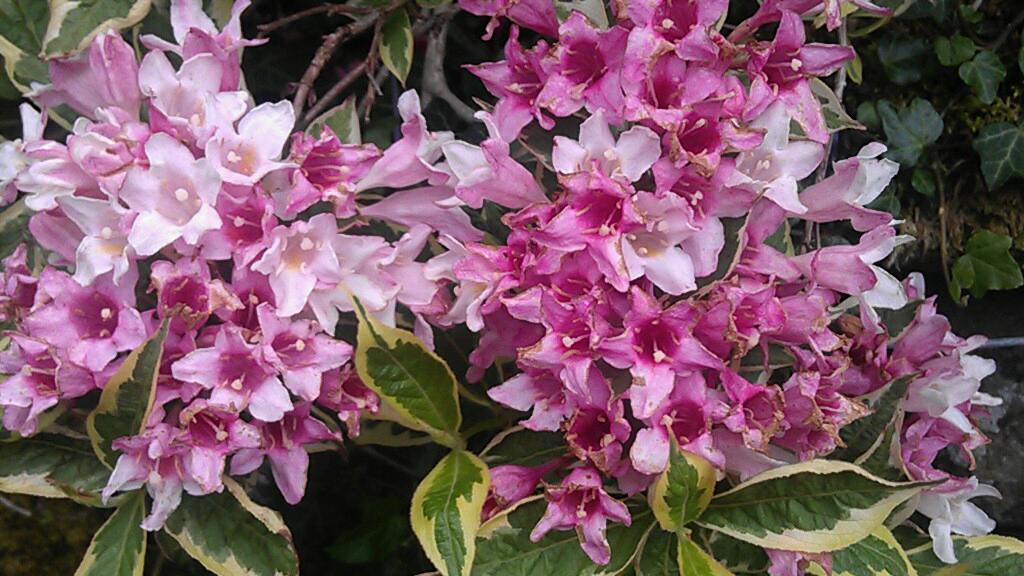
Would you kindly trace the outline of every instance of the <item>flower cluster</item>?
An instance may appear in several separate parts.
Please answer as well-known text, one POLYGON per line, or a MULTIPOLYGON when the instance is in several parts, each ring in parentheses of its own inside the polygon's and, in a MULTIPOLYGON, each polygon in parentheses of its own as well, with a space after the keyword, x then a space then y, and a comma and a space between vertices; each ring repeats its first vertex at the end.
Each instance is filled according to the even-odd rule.
MULTIPOLYGON (((297 133, 290 103, 255 104, 241 82, 240 49, 261 43, 243 38, 238 20, 249 0, 236 0, 230 23, 219 31, 196 0, 172 0, 173 41, 143 36, 144 58, 115 33, 99 34, 85 54, 50 63, 51 85, 34 87, 43 112, 23 105, 24 138, 3 144, 2 192, 9 203, 20 194, 33 213, 29 228, 47 258, 23 246, 4 261, 0 316, 15 326, 0 360, 3 427, 31 436, 45 416, 104 386, 130 352, 167 325, 154 409, 143 433, 114 441, 121 454, 103 497, 145 486, 155 503, 143 527, 158 530, 182 497, 221 491, 223 474, 247 475, 267 460, 285 501, 296 503, 304 493, 310 444, 342 440, 326 413, 334 413, 356 436, 362 412, 375 412, 381 400, 361 382, 349 363, 353 346, 335 337, 343 315, 353 312, 353 296, 382 323, 406 321, 429 346, 434 330, 464 324, 479 336, 467 378, 478 382, 493 364, 515 363, 508 379, 486 391, 497 403, 531 414, 520 423, 529 430, 564 432, 566 453, 538 467, 495 467, 485 515, 493 515, 544 486, 549 508, 530 536, 537 541, 551 530, 576 529, 591 560, 608 563, 607 523, 630 523, 629 509, 607 491, 630 495, 643 491, 666 467, 673 444, 709 460, 719 472, 743 479, 784 464, 826 456, 842 446, 841 429, 871 411, 866 399, 897 381, 908 382, 897 467, 911 479, 942 481, 922 495, 916 509, 929 517, 938 557, 954 561, 951 533, 982 534, 992 523, 969 499, 995 490, 936 468, 935 457, 950 445, 969 455, 986 441, 974 421, 999 400, 978 391, 992 363, 970 354, 979 341, 955 337, 916 276, 901 282, 878 265, 903 241, 890 214, 867 208, 899 170, 878 143, 832 165, 831 175, 802 190, 799 185, 826 161, 830 129, 811 84, 854 58, 852 48, 807 42, 801 16, 822 12, 832 28, 843 9, 883 10, 864 0, 767 1, 726 37, 719 30, 728 0, 650 0, 615 3, 610 27, 577 11, 560 22, 551 2, 460 0, 463 10, 492 17, 487 34, 511 20, 504 60, 469 67, 498 100, 493 110, 476 114, 488 136, 476 144, 428 129, 415 91, 399 97, 400 138, 389 147, 343 143, 329 130, 297 133), (823 246, 808 235, 799 254, 792 246, 790 227, 836 223, 858 238, 853 244, 823 246), (550 157, 535 160, 557 184, 547 191, 515 152, 531 137, 554 141, 550 157), (46 108, 64 105, 80 115, 65 143, 45 139, 46 108), (487 234, 473 226, 467 211, 500 205, 502 234, 487 234), (576 140, 544 131, 581 116, 576 140), (393 239, 372 233, 373 219, 404 231, 393 239), (887 309, 914 314, 906 327, 886 322, 887 309), (524 47, 520 26, 543 38, 524 47)), ((795 574, 803 556, 773 552, 773 574, 795 574)))
MULTIPOLYGON (((479 377, 493 362, 513 360, 520 373, 489 391, 490 398, 531 415, 520 423, 529 430, 563 431, 575 470, 559 485, 548 485, 549 511, 533 535, 536 540, 548 530, 577 527, 585 550, 596 563, 609 561, 605 522, 628 522, 628 514, 591 479, 602 473, 626 496, 644 490, 666 466, 673 443, 708 460, 721 472, 744 479, 776 466, 828 455, 842 446, 841 429, 871 412, 866 399, 899 379, 909 380, 899 466, 913 480, 945 480, 922 497, 917 510, 929 517, 937 555, 954 562, 951 533, 974 535, 990 532, 994 524, 968 499, 997 492, 973 478, 958 478, 933 466, 938 453, 951 445, 965 455, 987 441, 973 422, 999 400, 979 392, 980 381, 994 370, 991 362, 969 354, 980 342, 955 337, 916 276, 902 283, 878 266, 901 242, 890 214, 865 207, 878 197, 898 171, 881 144, 867 145, 856 157, 833 163, 831 175, 801 191, 797 185, 825 163, 830 132, 810 82, 836 71, 855 55, 847 46, 807 43, 801 15, 825 9, 831 24, 840 2, 768 2, 725 38, 716 26, 729 6, 725 0, 612 3, 616 20, 605 30, 577 11, 560 23, 545 3, 461 3, 465 10, 513 21, 503 61, 471 67, 498 100, 489 121, 492 135, 480 147, 504 147, 533 122, 549 130, 556 119, 586 112, 576 140, 555 135, 551 163, 559 184, 551 199, 521 207, 507 195, 529 189, 508 177, 507 159, 493 153, 468 186, 493 201, 516 210, 504 216, 509 236, 504 244, 448 242, 462 255, 451 268, 467 326, 482 333, 469 377, 479 377), (860 235, 855 245, 808 246, 798 255, 786 241, 802 220, 808 226, 835 222, 860 235), (917 310, 906 327, 887 326, 881 312, 917 310), (520 25, 547 37, 526 48, 520 41, 520 25), (773 23, 774 37, 760 40, 762 26, 773 23)), ((539 484, 546 470, 510 467, 491 488, 493 505, 517 500, 539 484)), ((799 554, 777 553, 772 574, 797 574, 799 554)), ((853 2, 862 9, 881 10, 867 2, 853 2)))

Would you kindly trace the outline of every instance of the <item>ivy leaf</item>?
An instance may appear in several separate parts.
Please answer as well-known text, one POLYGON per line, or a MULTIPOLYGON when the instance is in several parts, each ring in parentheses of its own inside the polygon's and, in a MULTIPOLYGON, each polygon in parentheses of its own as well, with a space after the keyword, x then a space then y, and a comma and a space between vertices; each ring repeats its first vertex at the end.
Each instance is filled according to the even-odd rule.
POLYGON ((665 471, 661 473, 649 489, 648 496, 651 507, 662 529, 673 532, 678 530, 698 517, 707 507, 713 495, 716 478, 714 469, 708 461, 697 455, 681 450, 673 439, 668 465, 665 471))
POLYGON ((855 465, 838 461, 813 460, 780 467, 758 475, 730 490, 715 496, 696 524, 761 547, 815 553, 839 550, 860 540, 880 526, 895 508, 927 487, 930 483, 896 483, 873 476, 855 465))
POLYGON ((888 77, 894 83, 900 86, 905 86, 920 81, 923 76, 923 68, 921 64, 926 58, 930 48, 927 42, 919 38, 891 35, 882 40, 878 46, 878 56, 888 77))
POLYGON ((147 534, 140 526, 145 514, 145 492, 138 490, 129 495, 99 529, 93 538, 74 576, 142 576, 144 571, 147 534))
POLYGON ((921 194, 930 198, 934 197, 936 189, 936 183, 934 173, 928 169, 920 166, 914 169, 912 177, 912 185, 915 190, 921 194))
POLYGON ((417 487, 412 499, 411 516, 412 528, 427 556, 443 576, 459 576, 468 575, 472 569, 476 551, 476 536, 479 528, 481 513, 490 482, 488 467, 480 459, 470 453, 459 450, 449 454, 438 463, 417 487))
POLYGON ((916 97, 909 106, 897 112, 887 100, 878 101, 877 109, 888 140, 889 149, 888 158, 911 167, 917 163, 926 146, 932 144, 941 136, 944 126, 943 121, 930 102, 916 97))
POLYGON ((414 43, 410 20, 406 10, 400 8, 393 11, 384 23, 381 29, 381 36, 380 53, 382 62, 396 77, 404 88, 412 64, 414 43))
POLYGON ((50 434, 38 434, 31 437, 9 442, 0 443, 0 492, 13 493, 52 498, 68 497, 85 504, 98 505, 100 501, 99 493, 107 482, 110 472, 96 457, 89 442, 50 434))
POLYGON ((832 576, 860 576, 864 575, 881 576, 916 576, 915 571, 905 551, 887 528, 881 526, 866 537, 850 546, 832 554, 832 576))
POLYGON ((976 46, 971 39, 956 33, 951 37, 941 36, 935 39, 934 46, 935 52, 941 64, 948 67, 957 66, 971 59, 976 50, 976 46))
POLYGON ((995 101, 1000 83, 1006 76, 1006 70, 998 56, 989 51, 981 51, 971 60, 960 65, 958 72, 961 79, 972 88, 974 92, 983 103, 990 104, 995 101))
POLYGON ((358 374, 365 384, 378 394, 388 407, 393 408, 400 422, 408 427, 429 433, 440 443, 453 447, 460 445, 458 434, 462 419, 458 398, 456 379, 448 365, 411 333, 385 325, 368 315, 362 304, 354 298, 356 311, 359 321, 355 362, 358 374))
POLYGON ((974 140, 973 146, 981 158, 981 169, 988 187, 993 190, 999 187, 1012 177, 1017 176, 1024 176, 1024 131, 1021 127, 1006 123, 999 123, 985 126, 974 140))
POLYGON ((606 534, 611 549, 611 559, 607 565, 601 566, 594 564, 581 549, 578 535, 572 531, 552 531, 535 544, 528 536, 545 511, 546 504, 542 499, 524 504, 490 520, 482 527, 477 542, 477 552, 472 574, 476 576, 529 576, 533 574, 549 574, 583 576, 608 576, 623 573, 638 556, 641 542, 652 528, 654 520, 647 506, 630 505, 632 523, 628 527, 618 523, 608 526, 606 534))
POLYGON ((117 461, 117 454, 110 444, 118 438, 136 435, 142 431, 152 408, 156 391, 156 384, 163 353, 163 345, 168 329, 168 324, 165 320, 155 335, 131 352, 104 387, 98 404, 86 419, 87 430, 94 449, 101 461, 112 469, 117 461))
POLYGON ((952 272, 956 287, 954 296, 958 299, 960 290, 969 289, 975 298, 981 298, 990 290, 1005 290, 1017 288, 1024 284, 1021 269, 1009 251, 1012 244, 1011 238, 984 229, 975 233, 968 241, 965 247, 965 253, 954 264, 952 272))
POLYGON ((291 533, 277 512, 254 503, 234 480, 226 477, 222 480, 226 490, 198 497, 184 494, 180 505, 167 520, 164 529, 188 554, 217 576, 236 576, 242 574, 254 576, 297 576, 299 572, 297 555, 292 543, 291 533))
POLYGON ((350 97, 341 104, 326 111, 311 122, 305 133, 318 137, 324 127, 329 128, 339 139, 343 144, 361 144, 361 133, 357 109, 354 97, 350 97))
POLYGON ((910 551, 910 560, 920 576, 1008 576, 1012 574, 1024 574, 1024 542, 1004 536, 990 535, 969 538, 953 537, 954 551, 958 562, 953 565, 946 564, 935 556, 930 542, 917 549, 910 551))

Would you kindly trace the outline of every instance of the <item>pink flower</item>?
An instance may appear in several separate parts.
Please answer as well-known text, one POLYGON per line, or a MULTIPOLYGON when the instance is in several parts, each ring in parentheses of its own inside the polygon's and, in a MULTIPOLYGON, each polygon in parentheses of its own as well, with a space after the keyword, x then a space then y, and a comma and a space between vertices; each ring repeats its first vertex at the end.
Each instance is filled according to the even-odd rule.
POLYGON ((147 338, 147 332, 139 311, 131 307, 135 302, 126 302, 109 279, 96 280, 87 287, 83 287, 66 274, 47 267, 40 275, 35 309, 24 319, 24 327, 32 336, 43 339, 67 355, 68 360, 92 372, 102 372, 119 352, 135 349, 147 338))
POLYGON ((137 118, 140 105, 140 94, 137 80, 138 68, 134 50, 116 31, 110 30, 96 36, 85 53, 74 57, 50 60, 49 69, 52 85, 35 90, 34 98, 50 108, 64 103, 81 114, 95 118, 97 108, 117 107, 133 118, 137 118))
POLYGON ((5 322, 15 321, 23 317, 34 304, 37 290, 38 280, 32 273, 27 263, 27 249, 25 244, 19 244, 12 253, 0 262, 0 321, 5 322))
POLYGON ((563 464, 564 460, 559 457, 541 465, 529 467, 516 465, 503 465, 490 468, 491 483, 482 513, 482 520, 485 521, 534 493, 543 477, 563 464))
POLYGON ((205 262, 182 258, 172 265, 169 261, 154 262, 151 268, 151 283, 157 294, 157 313, 160 318, 173 318, 171 329, 177 331, 194 330, 206 323, 212 313, 222 308, 233 310, 242 309, 242 304, 235 295, 230 292, 221 280, 211 280, 209 269, 205 262))
POLYGON ((419 224, 424 224, 436 231, 462 242, 481 241, 484 233, 473 227, 470 217, 460 206, 454 204, 453 200, 457 201, 451 188, 444 186, 429 186, 393 192, 386 197, 368 206, 359 208, 359 213, 366 217, 385 220, 410 228, 419 224))
POLYGON ((132 273, 134 268, 135 253, 128 243, 128 237, 131 226, 132 215, 117 203, 107 200, 71 196, 58 199, 58 203, 62 211, 80 230, 83 236, 75 251, 75 279, 79 284, 88 285, 98 277, 110 272, 114 283, 120 285, 129 284, 136 274, 132 273))
POLYGON ((262 362, 256 346, 245 341, 239 328, 227 326, 219 329, 212 347, 198 349, 186 355, 172 365, 172 373, 175 379, 200 385, 211 391, 210 403, 234 411, 247 409, 254 418, 266 422, 279 421, 293 406, 287 390, 273 371, 262 362))
POLYGON ((318 282, 336 278, 340 272, 338 255, 331 249, 338 235, 336 221, 332 214, 320 214, 307 221, 297 221, 289 227, 279 226, 271 232, 269 246, 263 256, 252 265, 252 269, 268 276, 275 298, 277 313, 284 317, 290 317, 302 311, 318 282))
POLYGON ((599 564, 607 564, 610 559, 610 549, 605 532, 608 520, 617 521, 629 526, 631 521, 630 513, 625 505, 609 496, 603 489, 599 473, 591 467, 576 468, 563 480, 561 485, 548 487, 547 492, 548 507, 544 515, 529 535, 532 542, 539 542, 550 530, 559 530, 576 529, 581 541, 581 546, 591 560, 599 564))
POLYGON ((519 42, 519 26, 512 26, 504 50, 505 60, 466 66, 468 70, 481 79, 488 91, 499 98, 493 112, 493 119, 503 140, 510 142, 519 136, 522 129, 534 119, 546 130, 550 130, 554 125, 553 120, 544 114, 538 105, 537 99, 548 75, 543 64, 549 51, 549 46, 545 41, 541 41, 526 51, 519 42))
POLYGON ((241 419, 237 413, 212 404, 204 400, 195 400, 180 413, 178 419, 186 433, 180 440, 189 447, 187 454, 183 456, 184 473, 201 488, 203 493, 220 492, 223 486, 221 479, 224 473, 226 456, 241 449, 252 449, 260 446, 260 434, 257 428, 241 419))
POLYGON ((565 426, 565 438, 571 452, 579 459, 588 462, 603 472, 610 473, 620 466, 624 449, 623 444, 629 439, 631 428, 624 416, 624 405, 621 400, 607 401, 607 394, 611 392, 607 383, 602 382, 606 396, 602 403, 583 404, 576 409, 565 426))
POLYGON ((864 208, 881 194, 898 172, 899 165, 887 159, 877 159, 887 150, 883 144, 873 143, 863 147, 856 157, 836 162, 833 174, 822 181, 804 190, 800 195, 800 202, 808 209, 800 218, 815 222, 825 222, 841 220, 849 220, 856 231, 865 231, 890 224, 893 217, 887 212, 864 208))
POLYGON ((319 326, 307 320, 282 321, 267 304, 261 304, 257 310, 262 335, 260 349, 266 363, 281 373, 286 387, 304 400, 312 401, 319 397, 324 373, 344 365, 352 356, 352 346, 319 332, 319 326))
POLYGON ((628 182, 635 182, 652 167, 661 155, 661 147, 659 138, 653 131, 643 126, 635 126, 624 132, 616 139, 609 128, 603 110, 598 110, 580 125, 579 142, 560 136, 554 136, 554 148, 552 154, 552 163, 556 171, 563 174, 572 174, 591 170, 596 165, 606 176, 624 178, 628 182))
POLYGON ((916 510, 930 518, 929 533, 932 539, 933 552, 944 562, 953 564, 957 562, 951 533, 967 536, 983 536, 995 529, 996 523, 980 508, 969 500, 977 497, 1001 497, 1000 492, 990 485, 980 484, 975 476, 965 480, 956 482, 951 481, 932 489, 922 492, 916 510))
POLYGON ((398 109, 402 122, 401 128, 402 138, 390 146, 356 185, 356 192, 382 187, 400 188, 417 184, 426 180, 433 184, 439 184, 447 181, 447 174, 433 165, 442 157, 442 145, 454 138, 451 132, 438 132, 432 133, 427 130, 426 121, 422 114, 419 96, 415 91, 410 90, 403 93, 399 98, 398 109))
POLYGON ((121 196, 131 209, 139 213, 128 235, 128 244, 141 256, 150 256, 180 238, 188 245, 196 245, 204 232, 220 228, 221 220, 214 207, 220 190, 221 180, 211 163, 206 158, 196 159, 187 147, 164 133, 153 134, 144 147, 150 164, 148 171, 137 167, 128 173, 121 196))
POLYGON ((290 103, 282 101, 275 103, 264 103, 246 113, 238 122, 237 131, 229 127, 220 130, 205 144, 205 154, 225 182, 242 185, 253 185, 270 172, 277 169, 291 166, 278 160, 295 124, 294 111, 290 103))
POLYGON ((571 115, 585 105, 590 112, 602 108, 610 120, 617 122, 623 113, 624 101, 620 76, 628 32, 617 26, 604 31, 597 30, 580 11, 573 11, 558 29, 559 43, 553 52, 559 67, 547 78, 544 87, 537 98, 540 106, 561 117, 571 115))
POLYGON ((480 209, 485 199, 510 208, 521 208, 532 203, 548 201, 546 196, 529 170, 511 158, 509 143, 503 139, 492 117, 487 112, 477 112, 476 117, 485 123, 489 137, 478 146, 457 140, 447 142, 441 147, 453 176, 452 184, 457 196, 472 208, 480 209))
POLYGON ((536 431, 557 431, 573 411, 575 403, 567 396, 560 380, 548 372, 539 370, 527 370, 509 379, 500 385, 488 389, 487 393, 493 400, 511 408, 521 411, 533 411, 530 417, 518 423, 525 428, 536 431))
POLYGON ((315 402, 334 411, 345 425, 348 436, 352 438, 359 436, 360 432, 360 423, 363 413, 377 414, 380 406, 380 398, 363 383, 351 366, 347 366, 341 369, 336 369, 324 372, 321 393, 315 402))
MULTIPOLYGON (((673 437, 680 448, 701 456, 721 468, 724 464, 723 454, 714 446, 711 431, 712 421, 721 417, 725 405, 709 397, 704 378, 697 374, 680 374, 675 379, 676 383, 669 396, 662 401, 647 418, 649 426, 638 431, 629 455, 633 467, 642 474, 657 474, 663 471, 668 464, 673 437)), ((631 399, 631 404, 635 406, 635 401, 631 399)))
POLYGON ((0 384, 0 405, 3 409, 3 426, 8 430, 17 432, 23 436, 30 436, 37 431, 39 415, 63 399, 73 399, 84 395, 96 387, 94 376, 88 371, 71 363, 59 356, 56 351, 44 341, 15 333, 8 333, 11 342, 9 348, 0 354, 0 373, 9 374, 0 384))
POLYGON ((290 504, 296 504, 301 500, 305 490, 309 460, 305 445, 335 438, 334 434, 320 421, 310 416, 310 404, 300 404, 276 422, 259 422, 255 424, 263 436, 259 448, 246 448, 238 451, 232 460, 230 470, 233 475, 246 475, 260 466, 266 456, 269 460, 275 481, 286 501, 290 504))
POLYGON ((156 531, 162 528, 167 519, 180 504, 183 488, 190 494, 199 496, 207 492, 184 473, 190 448, 184 441, 185 431, 163 423, 158 423, 137 436, 118 438, 113 443, 113 447, 122 452, 101 496, 105 502, 117 491, 130 491, 145 486, 153 502, 150 513, 140 525, 145 531, 156 531))
POLYGON ((355 183, 365 175, 382 154, 374 144, 357 145, 343 144, 329 127, 323 127, 320 136, 315 139, 302 132, 292 134, 289 162, 298 168, 284 172, 290 174, 288 183, 274 194, 277 205, 277 213, 283 217, 293 217, 317 202, 328 201, 335 205, 335 215, 341 218, 354 216, 356 212, 355 199, 355 183))
POLYGON ((472 14, 480 16, 491 16, 483 39, 488 41, 498 25, 500 17, 506 17, 516 24, 548 36, 558 36, 558 18, 553 4, 547 2, 535 0, 459 0, 458 4, 460 8, 472 14))
POLYGON ((265 242, 279 222, 273 215, 273 202, 263 191, 259 185, 252 187, 225 184, 214 206, 222 221, 222 225, 217 229, 206 232, 200 240, 202 257, 211 260, 232 260, 236 267, 246 267, 267 247, 265 242))

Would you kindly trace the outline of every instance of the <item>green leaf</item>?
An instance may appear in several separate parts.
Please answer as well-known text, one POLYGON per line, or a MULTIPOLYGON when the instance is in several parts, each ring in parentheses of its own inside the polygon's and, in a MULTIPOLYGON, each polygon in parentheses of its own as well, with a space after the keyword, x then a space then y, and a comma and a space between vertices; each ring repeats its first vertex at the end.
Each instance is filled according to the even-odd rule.
POLYGON ((31 437, 9 442, 0 443, 0 492, 14 493, 53 498, 69 497, 84 503, 98 504, 100 492, 107 482, 110 472, 97 458, 88 442, 55 435, 38 434, 31 437))
POLYGON ((76 571, 74 576, 142 576, 144 571, 147 534, 140 526, 145 514, 145 493, 139 490, 134 492, 120 505, 100 528, 92 540, 81 563, 76 571))
POLYGON ((935 110, 930 102, 916 97, 909 106, 897 112, 889 101, 883 100, 879 101, 877 109, 888 140, 889 150, 888 157, 897 162, 909 166, 915 165, 926 147, 934 142, 941 136, 944 126, 942 118, 935 110))
POLYGON ((877 132, 881 130, 882 126, 878 112, 874 102, 870 101, 866 101, 859 104, 856 111, 856 120, 861 123, 871 130, 877 132))
POLYGON ((290 533, 277 512, 254 503, 236 482, 225 476, 223 480, 226 491, 197 497, 184 494, 180 505, 166 522, 164 530, 177 541, 186 552, 210 571, 219 576, 249 575, 254 576, 290 576, 298 574, 298 561, 290 533))
POLYGON ((411 516, 413 530, 427 556, 443 576, 457 576, 468 575, 472 569, 476 551, 476 536, 479 528, 482 509, 490 482, 488 467, 476 456, 457 449, 443 458, 418 486, 413 496, 411 516))
POLYGON ((865 537, 882 524, 894 509, 930 484, 924 483, 895 483, 874 476, 852 464, 838 461, 812 460, 767 471, 712 499, 711 504, 697 522, 701 526, 762 547, 813 553, 839 550, 865 537))
POLYGON ((17 246, 29 238, 28 223, 31 214, 22 199, 4 210, 0 215, 0 258, 4 258, 11 254, 17 246))
POLYGON ((939 36, 934 43, 935 52, 941 64, 948 67, 957 66, 971 59, 976 50, 976 46, 971 39, 956 33, 953 37, 939 36))
POLYGON ((611 551, 611 560, 605 567, 594 564, 581 549, 578 536, 574 531, 551 531, 537 543, 530 542, 529 534, 544 513, 546 505, 542 499, 521 506, 488 522, 477 540, 477 554, 472 574, 478 576, 529 576, 548 575, 607 576, 623 573, 637 557, 641 541, 652 527, 654 520, 649 508, 642 504, 630 506, 632 521, 629 527, 619 524, 609 525, 606 533, 611 551))
POLYGON ((911 378, 905 377, 891 382, 868 398, 864 399, 872 410, 870 414, 856 420, 841 429, 840 436, 845 446, 836 450, 831 454, 829 458, 851 462, 873 450, 878 440, 897 415, 911 378))
POLYGON ((1024 282, 1020 268, 1009 251, 1012 244, 1011 238, 997 234, 987 230, 980 230, 969 239, 965 247, 965 253, 955 262, 952 270, 953 276, 960 288, 969 289, 975 298, 981 298, 990 290, 1006 290, 1020 287, 1024 282))
POLYGON ((822 111, 829 131, 834 132, 849 129, 862 130, 866 127, 850 116, 843 106, 840 100, 831 87, 819 78, 810 78, 810 85, 812 92, 822 104, 822 111))
POLYGON ((609 25, 609 21, 605 4, 602 0, 554 0, 556 14, 560 21, 565 21, 574 11, 578 11, 587 17, 593 25, 599 29, 604 30, 608 29, 609 25))
POLYGON ((112 469, 117 461, 117 453, 110 444, 118 438, 135 435, 143 431, 155 397, 157 379, 163 354, 163 344, 169 327, 165 320, 155 335, 131 352, 104 387, 98 405, 89 415, 86 422, 87 428, 94 450, 101 461, 112 469))
POLYGON ((22 93, 28 91, 30 82, 35 81, 45 82, 48 76, 45 65, 38 57, 42 52, 50 15, 49 2, 37 0, 0 0, 0 54, 4 59, 5 67, 8 77, 22 93), (42 79, 37 77, 41 67, 43 71, 42 79))
POLYGON ((936 183, 934 173, 929 169, 920 166, 914 169, 912 177, 912 185, 915 190, 921 194, 930 198, 934 196, 936 189, 936 183))
POLYGON ((680 576, 732 576, 732 574, 716 560, 691 540, 688 534, 677 534, 677 560, 680 576))
POLYGON ((318 136, 324 127, 330 128, 343 144, 361 144, 361 133, 357 109, 354 97, 350 97, 341 104, 328 110, 312 121, 306 130, 307 134, 318 136))
POLYGON ((1018 66, 1022 73, 1024 73, 1024 32, 1022 32, 1021 37, 1021 46, 1020 50, 1018 54, 1018 66))
POLYGON ((678 555, 677 546, 674 533, 655 528, 650 531, 642 543, 641 548, 634 562, 634 569, 637 576, 679 576, 678 555))
POLYGON ((832 554, 832 576, 916 576, 916 572, 905 552, 889 530, 884 527, 879 527, 865 538, 850 546, 832 554))
POLYGON ((496 436, 482 452, 482 458, 490 467, 512 464, 522 466, 539 466, 567 453, 563 434, 556 432, 537 432, 518 427, 513 427, 496 436))
POLYGON ((1006 576, 1024 574, 1024 542, 1004 536, 990 535, 968 538, 958 536, 953 538, 955 555, 958 561, 955 565, 946 564, 935 556, 930 543, 909 552, 911 562, 916 569, 919 576, 1006 576))
POLYGON ((413 58, 414 41, 408 13, 404 9, 400 8, 392 12, 381 28, 381 40, 379 48, 382 62, 396 77, 404 88, 411 67, 413 58))
POLYGON ((679 531, 682 527, 699 517, 707 507, 713 495, 716 478, 715 470, 709 462, 700 456, 681 450, 673 439, 668 465, 651 486, 648 491, 648 500, 661 528, 671 532, 679 531))
POLYGON ((993 190, 998 188, 1011 178, 1024 176, 1024 129, 1007 123, 999 123, 985 126, 974 140, 973 146, 981 158, 981 169, 988 187, 993 190))
POLYGON ((878 47, 878 56, 886 73, 892 82, 900 86, 905 86, 920 81, 923 76, 923 68, 921 64, 926 58, 931 49, 923 39, 905 35, 891 35, 879 42, 878 47))
POLYGON ((998 56, 988 50, 980 52, 971 60, 960 65, 958 72, 961 79, 972 88, 974 92, 984 104, 990 104, 996 100, 999 85, 1006 76, 1006 70, 998 56))
POLYGON ((368 315, 360 302, 354 299, 359 323, 355 362, 360 378, 380 396, 382 400, 396 412, 403 425, 429 433, 442 443, 449 446, 457 446, 460 441, 457 436, 461 421, 455 376, 443 360, 424 346, 422 342, 409 332, 387 326, 368 315))
POLYGON ((861 84, 863 80, 863 61, 858 54, 854 59, 847 62, 845 66, 850 81, 857 85, 861 84))
POLYGON ((769 559, 764 549, 749 543, 728 536, 719 532, 709 531, 703 531, 706 542, 706 547, 714 558, 731 571, 738 574, 760 574, 767 571, 769 564, 769 559))
POLYGON ((51 17, 47 27, 44 49, 48 57, 70 54, 86 48, 97 35, 108 30, 119 30, 131 27, 140 22, 148 13, 151 8, 152 0, 50 0, 51 17))

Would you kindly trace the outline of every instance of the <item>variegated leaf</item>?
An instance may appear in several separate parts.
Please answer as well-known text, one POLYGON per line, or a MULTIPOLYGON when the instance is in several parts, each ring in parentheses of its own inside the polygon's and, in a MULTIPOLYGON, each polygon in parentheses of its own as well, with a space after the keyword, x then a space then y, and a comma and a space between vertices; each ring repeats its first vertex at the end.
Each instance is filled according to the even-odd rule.
POLYGON ((850 463, 824 460, 813 460, 767 471, 714 498, 697 523, 702 526, 762 547, 813 553, 840 550, 864 538, 881 525, 896 507, 925 488, 930 483, 896 483, 877 477, 850 463))
POLYGON ((707 507, 713 495, 716 477, 715 470, 709 462, 700 456, 681 450, 673 440, 668 466, 657 478, 648 491, 648 500, 661 528, 672 532, 680 530, 683 526, 696 519, 707 507))
POLYGON ((475 455, 462 451, 454 451, 441 460, 419 485, 413 496, 411 512, 412 528, 427 556, 443 576, 457 576, 468 575, 472 569, 476 548, 476 536, 479 528, 481 513, 490 482, 488 467, 475 455))
POLYGON ((145 514, 145 493, 139 489, 128 496, 101 527, 93 538, 74 576, 142 576, 144 571, 147 534, 140 526, 145 514))

